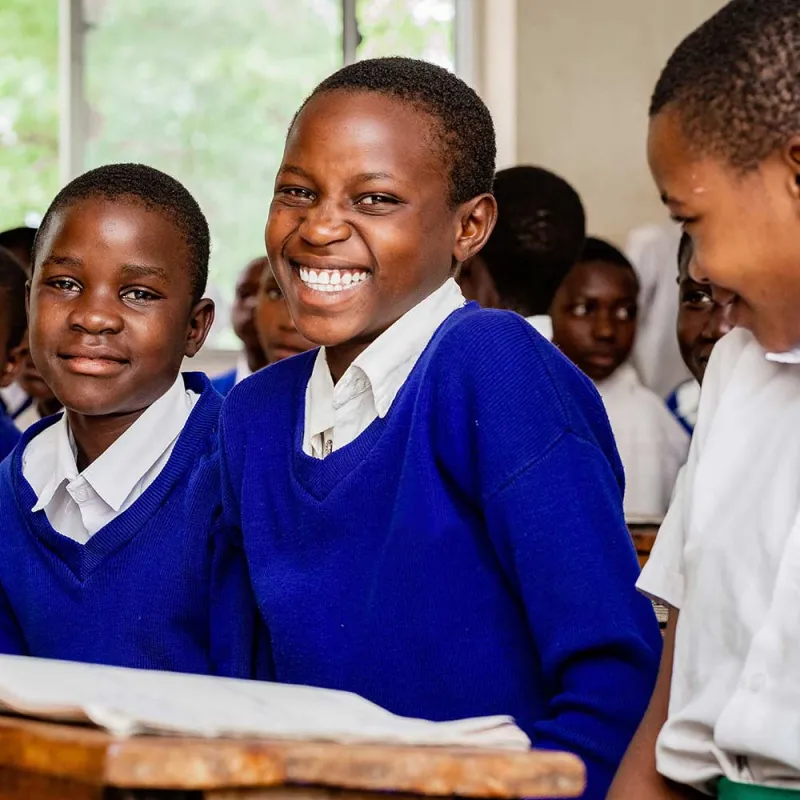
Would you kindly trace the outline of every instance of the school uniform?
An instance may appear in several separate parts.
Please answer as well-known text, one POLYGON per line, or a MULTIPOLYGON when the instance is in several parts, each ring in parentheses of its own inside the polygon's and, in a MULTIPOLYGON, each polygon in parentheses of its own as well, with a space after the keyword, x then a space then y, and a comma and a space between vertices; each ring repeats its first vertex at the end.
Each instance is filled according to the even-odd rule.
POLYGON ((233 387, 252 374, 245 356, 242 352, 237 359, 237 363, 235 368, 211 379, 211 383, 218 393, 224 397, 230 392, 233 387))
POLYGON ((667 399, 667 407, 679 423, 690 436, 692 435, 697 421, 701 391, 700 383, 693 377, 676 388, 667 399))
POLYGON ((606 380, 595 382, 606 409, 625 471, 626 483, 624 510, 628 519, 641 518, 662 519, 668 508, 678 473, 688 455, 690 437, 670 413, 661 399, 651 391, 644 387, 635 369, 626 362, 619 367, 606 380))
POLYGON ((397 322, 360 355, 334 387, 322 349, 279 362, 234 389, 224 404, 221 423, 224 508, 229 525, 242 536, 257 600, 272 645, 268 672, 278 681, 354 691, 396 713, 435 720, 511 713, 537 746, 576 751, 588 765, 588 798, 602 798, 646 705, 654 681, 660 641, 652 610, 633 588, 638 567, 621 511, 622 471, 602 406, 592 385, 519 315, 466 305, 454 281, 447 283, 397 322))
POLYGON ((691 377, 680 353, 675 332, 679 301, 679 292, 676 282, 678 266, 677 259, 681 230, 679 226, 672 224, 668 226, 649 225, 632 231, 627 242, 626 251, 636 271, 640 283, 639 302, 640 312, 637 321, 637 335, 632 354, 632 362, 645 386, 664 399, 680 384, 691 377))
POLYGON ((33 404, 33 400, 18 383, 14 383, 7 387, 0 388, 0 402, 10 417, 15 420, 21 414, 33 404))
POLYGON ((191 373, 181 377, 107 450, 81 473, 76 467, 76 446, 64 414, 45 419, 26 432, 12 456, 0 466, 0 548, 0 652, 140 668, 251 677, 254 613, 242 555, 230 543, 221 523, 217 429, 221 399, 203 375, 191 373))
POLYGON ((738 328, 717 343, 704 378, 703 393, 689 458, 673 503, 638 585, 641 590, 681 610, 676 635, 669 715, 657 743, 657 767, 663 775, 707 793, 715 793, 720 777, 745 786, 722 786, 719 797, 760 797, 753 784, 800 791, 800 642, 797 619, 800 584, 800 366, 789 356, 768 356, 749 332, 738 328))

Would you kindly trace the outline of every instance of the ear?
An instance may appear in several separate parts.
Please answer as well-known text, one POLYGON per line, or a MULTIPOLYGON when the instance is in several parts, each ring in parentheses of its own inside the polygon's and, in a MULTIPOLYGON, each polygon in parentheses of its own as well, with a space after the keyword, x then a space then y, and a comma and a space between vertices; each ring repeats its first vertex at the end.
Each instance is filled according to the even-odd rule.
POLYGON ((185 356, 190 358, 195 356, 203 346, 213 323, 215 314, 214 301, 205 297, 195 304, 192 309, 188 327, 185 349, 185 356))
POLYGON ((6 364, 0 375, 0 388, 6 388, 15 382, 21 373, 27 351, 27 345, 23 342, 8 353, 6 364))
POLYGON ((783 159, 784 163, 790 170, 790 190, 794 198, 800 201, 800 135, 795 135, 790 138, 784 147, 783 152, 783 159))
POLYGON ((495 225, 497 218, 497 205, 494 196, 490 194, 483 194, 468 201, 459 206, 456 214, 457 224, 456 236, 453 251, 454 261, 460 264, 465 262, 480 251, 488 239, 495 225))
POLYGON ((462 266, 457 278, 459 284, 466 299, 475 301, 484 308, 503 308, 500 296, 493 278, 484 259, 478 254, 467 260, 462 266))

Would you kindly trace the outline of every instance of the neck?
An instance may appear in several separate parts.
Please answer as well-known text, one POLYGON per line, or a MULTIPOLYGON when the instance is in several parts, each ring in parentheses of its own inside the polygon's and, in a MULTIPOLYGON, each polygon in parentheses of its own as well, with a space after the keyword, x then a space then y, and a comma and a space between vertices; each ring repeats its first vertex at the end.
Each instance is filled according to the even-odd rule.
POLYGON ((71 431, 76 443, 77 453, 76 461, 78 470, 83 471, 112 446, 136 421, 144 412, 146 408, 120 414, 101 416, 90 416, 71 411, 66 412, 71 431))
POLYGON ((376 337, 366 342, 349 342, 326 349, 326 358, 334 385, 340 380, 349 367, 361 353, 363 353, 376 337))

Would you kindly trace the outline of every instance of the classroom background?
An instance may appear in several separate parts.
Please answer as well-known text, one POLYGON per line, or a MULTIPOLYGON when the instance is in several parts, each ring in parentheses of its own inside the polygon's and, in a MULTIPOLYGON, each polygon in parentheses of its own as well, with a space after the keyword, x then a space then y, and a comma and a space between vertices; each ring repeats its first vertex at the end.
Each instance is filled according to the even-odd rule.
MULTIPOLYGON (((586 207, 589 232, 612 240, 632 254, 667 221, 647 171, 645 152, 648 95, 667 56, 685 34, 723 5, 719 0, 467 0, 37 0, 5 0, 0 6, 0 190, 0 229, 37 224, 59 187, 84 170, 115 161, 140 161, 170 172, 187 186, 207 213, 212 233, 210 294, 219 305, 213 335, 193 366, 213 374, 234 365, 238 346, 229 321, 236 276, 249 259, 264 252, 263 231, 276 167, 291 114, 318 81, 344 63, 363 58, 396 54, 424 58, 452 69, 478 90, 493 114, 498 134, 498 169, 521 163, 540 164, 566 177, 579 192, 586 207)), ((647 284, 642 291, 643 316, 647 315, 647 284)))

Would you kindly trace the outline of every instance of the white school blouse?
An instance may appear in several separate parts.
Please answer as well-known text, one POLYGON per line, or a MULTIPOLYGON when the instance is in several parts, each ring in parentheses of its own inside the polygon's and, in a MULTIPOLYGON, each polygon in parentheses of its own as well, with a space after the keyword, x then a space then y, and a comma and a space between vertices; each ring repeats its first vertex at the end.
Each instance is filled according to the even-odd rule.
POLYGON ((606 409, 625 472, 626 486, 623 511, 628 519, 645 518, 662 520, 669 506, 677 476, 688 455, 690 437, 659 397, 643 385, 633 365, 624 363, 609 378, 595 383, 606 409))
POLYGON ((166 464, 199 396, 186 388, 181 374, 172 387, 146 410, 122 436, 80 474, 76 466, 77 449, 67 421, 66 415, 32 439, 23 453, 22 472, 37 496, 32 512, 44 511, 51 526, 59 533, 79 543, 86 543, 93 535, 132 505, 154 481, 166 464))
POLYGON ((466 300, 454 278, 449 280, 409 311, 382 334, 356 358, 334 387, 324 348, 319 350, 307 388, 305 402, 305 425, 303 447, 304 453, 320 459, 352 442, 376 419, 385 417, 396 397, 422 353, 441 324, 456 310, 464 306, 466 300))
POLYGON ((737 328, 717 344, 705 375, 699 413, 688 462, 671 507, 637 587, 679 610, 668 720, 657 742, 657 768, 667 777, 707 792, 718 777, 776 787, 800 789, 800 365, 771 361, 749 332, 737 328))

